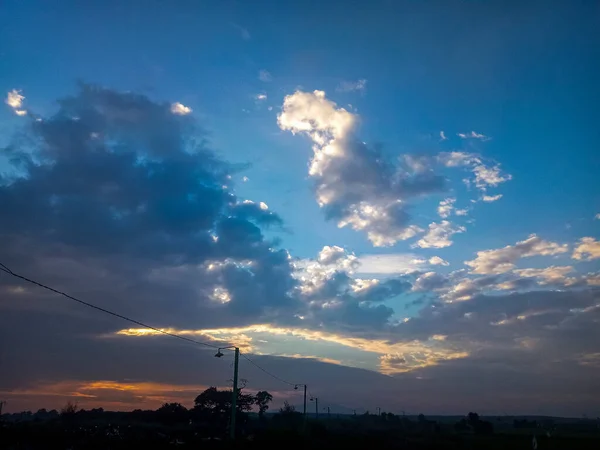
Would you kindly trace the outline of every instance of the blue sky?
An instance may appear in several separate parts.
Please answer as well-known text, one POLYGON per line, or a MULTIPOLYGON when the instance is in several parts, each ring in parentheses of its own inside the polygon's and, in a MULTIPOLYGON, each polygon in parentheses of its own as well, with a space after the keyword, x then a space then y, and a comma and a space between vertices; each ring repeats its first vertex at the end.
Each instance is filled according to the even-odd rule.
MULTIPOLYGON (((91 297, 145 317, 154 324, 211 339, 245 340, 247 349, 283 376, 315 366, 325 372, 332 366, 366 369, 386 378, 437 379, 476 367, 486 374, 488 359, 506 358, 506 364, 522 369, 523 347, 543 353, 564 340, 564 364, 582 376, 599 364, 600 347, 591 344, 597 326, 600 193, 597 120, 600 91, 597 84, 600 49, 595 23, 599 7, 592 2, 375 1, 285 2, 116 2, 62 2, 59 6, 40 1, 8 0, 0 19, 0 85, 6 100, 0 112, 0 165, 4 223, 0 233, 14 242, 3 256, 20 271, 59 284, 63 289, 91 297), (161 185, 138 185, 132 167, 102 182, 117 184, 121 198, 94 184, 101 162, 86 152, 67 154, 63 143, 73 141, 78 126, 90 131, 91 141, 110 147, 124 137, 139 157, 154 158, 167 174, 161 185), (152 139, 202 135, 209 153, 234 166, 206 178, 205 153, 180 160, 182 149, 145 153, 152 139), (136 264, 128 279, 157 293, 151 309, 140 313, 143 302, 117 300, 130 286, 114 268, 136 264), (41 156, 48 173, 14 163, 28 153, 41 156), (121 218, 141 214, 138 222, 100 224, 104 207, 121 218), (546 331, 576 321, 580 341, 546 331), (211 245, 186 232, 193 225, 219 239, 211 245), (196 177, 212 190, 195 194, 182 184, 196 177), (145 237, 131 247, 118 240, 121 233, 145 237), (77 281, 68 276, 70 263, 86 268, 77 281), (480 316, 482 322, 462 333, 465 318, 480 316), (29 259, 17 257, 28 247, 42 249, 29 259), (91 106, 104 115, 92 121, 84 114, 91 106), (228 300, 222 312, 211 305, 224 294, 228 300), (177 196, 185 191, 197 199, 192 206, 177 196), (210 285, 210 270, 218 270, 221 284, 210 285), (134 110, 141 115, 124 124, 118 121, 134 110), (91 179, 86 185, 77 177, 77 167, 91 179), (135 197, 137 210, 120 209, 135 197), (74 226, 85 210, 91 219, 74 226), (159 295, 179 298, 167 305, 159 295), (207 269, 209 262, 220 261, 219 269, 207 269), (74 104, 56 102, 72 95, 74 104), (291 255, 286 263, 277 248, 291 255)), ((8 376, 0 388, 16 407, 32 405, 25 392, 67 389, 103 380, 118 383, 133 376, 124 368, 70 378, 65 373, 39 374, 24 387, 8 376)), ((21 329, 27 322, 20 289, 2 276, 6 299, 0 305, 21 329)), ((130 346, 135 333, 104 322, 86 331, 96 347, 104 335, 130 346)), ((26 291, 37 321, 48 324, 48 313, 77 318, 77 311, 48 312, 34 292, 26 291)), ((545 400, 538 411, 566 413, 589 407, 583 393, 579 404, 545 400)), ((412 407, 453 413, 463 403, 436 404, 434 398, 412 407)), ((186 384, 186 380, 165 378, 137 381, 153 387, 186 384)), ((537 369, 556 382, 566 376, 562 368, 550 373, 540 365, 537 369)), ((537 400, 548 397, 549 384, 532 394, 537 400)), ((498 395, 496 407, 510 409, 509 399, 498 395)), ((257 375, 250 383, 275 389, 257 375)), ((110 402, 105 389, 92 400, 110 402)), ((130 403, 116 398, 113 407, 126 408, 130 403)), ((330 389, 325 376, 315 389, 330 389)), ((523 380, 534 379, 533 371, 523 370, 523 380)), ((209 376, 200 383, 223 382, 209 376)))

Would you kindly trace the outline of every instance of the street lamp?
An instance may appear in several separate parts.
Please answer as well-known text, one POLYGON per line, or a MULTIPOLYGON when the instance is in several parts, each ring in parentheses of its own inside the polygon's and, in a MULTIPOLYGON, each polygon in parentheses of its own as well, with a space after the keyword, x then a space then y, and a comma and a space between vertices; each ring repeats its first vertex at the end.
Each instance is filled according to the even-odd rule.
POLYGON ((311 396, 310 401, 315 401, 315 405, 316 419, 318 420, 319 413, 318 406, 318 398, 316 397, 312 397, 311 396))
POLYGON ((234 376, 233 381, 232 402, 232 406, 230 424, 230 437, 233 441, 235 439, 236 417, 237 396, 238 392, 238 378, 239 356, 239 348, 234 346, 227 346, 229 347, 218 348, 218 352, 214 356, 221 359, 224 355, 220 350, 229 349, 234 349, 234 376))

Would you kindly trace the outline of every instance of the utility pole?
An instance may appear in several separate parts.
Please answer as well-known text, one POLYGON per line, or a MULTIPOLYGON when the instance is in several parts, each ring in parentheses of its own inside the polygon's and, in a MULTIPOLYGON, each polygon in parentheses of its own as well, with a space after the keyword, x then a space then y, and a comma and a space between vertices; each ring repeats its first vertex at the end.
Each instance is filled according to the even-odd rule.
POLYGON ((0 415, 1 417, 3 407, 6 403, 6 401, 0 401, 0 415))
POLYGON ((329 406, 326 408, 324 408, 324 410, 326 409, 327 411, 328 419, 329 421, 330 417, 330 408, 329 406))
POLYGON ((377 407, 379 417, 381 414, 381 408, 379 407, 377 407))
POLYGON ((307 417, 307 413, 306 409, 307 405, 307 385, 305 384, 303 385, 295 385, 294 389, 297 390, 299 386, 303 386, 304 390, 303 397, 303 423, 304 429, 306 429, 307 417))
POLYGON ((221 350, 226 349, 234 349, 234 375, 233 382, 232 399, 232 403, 230 423, 230 438, 235 441, 237 404, 238 388, 238 380, 239 358, 239 348, 234 346, 228 346, 230 347, 219 348, 217 354, 214 356, 219 358, 223 356, 221 350))
POLYGON ((318 420, 319 413, 318 404, 318 398, 316 397, 311 397, 310 401, 315 401, 315 407, 316 419, 318 420))

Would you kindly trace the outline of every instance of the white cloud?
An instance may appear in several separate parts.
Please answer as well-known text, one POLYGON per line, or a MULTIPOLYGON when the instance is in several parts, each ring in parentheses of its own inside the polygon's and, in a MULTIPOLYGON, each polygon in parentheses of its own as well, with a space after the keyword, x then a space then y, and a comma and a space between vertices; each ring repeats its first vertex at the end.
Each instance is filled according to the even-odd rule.
POLYGON ((471 133, 457 133, 458 136, 463 139, 478 139, 484 141, 486 141, 492 139, 482 134, 477 133, 473 131, 469 132, 471 133))
POLYGON ((314 156, 309 165, 309 175, 316 181, 316 201, 329 217, 337 221, 339 227, 350 227, 355 230, 365 232, 374 246, 388 246, 412 237, 423 231, 417 226, 408 224, 407 201, 441 189, 444 182, 443 177, 435 175, 422 164, 419 158, 399 159, 398 163, 386 159, 376 148, 372 148, 356 138, 354 133, 358 120, 357 116, 327 99, 324 91, 298 92, 285 97, 282 110, 278 117, 278 124, 281 129, 297 133, 304 133, 312 139, 314 156))
POLYGON ((243 176, 242 179, 243 182, 245 182, 249 181, 249 178, 247 176, 243 176))
POLYGON ((441 218, 446 218, 450 216, 454 207, 454 204, 456 200, 455 198, 446 198, 440 202, 438 207, 437 210, 438 213, 441 218))
POLYGON ((499 195, 491 196, 485 195, 481 198, 485 202, 493 202, 498 200, 504 196, 501 194, 497 194, 499 195))
POLYGON ((461 233, 467 230, 461 226, 453 226, 448 220, 444 220, 439 223, 431 223, 425 236, 412 246, 417 246, 423 248, 443 248, 451 246, 453 242, 449 238, 454 234, 461 233))
POLYGON ((364 91, 366 87, 367 81, 366 79, 361 79, 356 81, 343 81, 336 87, 336 91, 343 92, 364 91))
POLYGON ((260 70, 259 73, 258 77, 260 81, 265 82, 271 82, 273 79, 272 75, 266 70, 260 70))
POLYGON ((421 268, 427 261, 422 259, 417 259, 416 255, 409 253, 404 254, 374 254, 362 255, 357 258, 358 264, 356 272, 360 274, 403 274, 415 272, 421 268))
POLYGON ((22 96, 19 90, 13 89, 14 90, 7 92, 7 97, 5 101, 7 105, 14 109, 18 109, 22 107, 22 103, 25 98, 23 95, 22 96))
POLYGON ((366 231, 368 238, 375 247, 382 247, 394 245, 398 241, 409 239, 424 231, 420 227, 413 225, 404 226, 403 224, 399 226, 395 223, 396 217, 393 206, 398 205, 398 210, 401 210, 401 202, 393 202, 387 205, 373 205, 366 202, 362 202, 352 208, 346 217, 338 222, 338 227, 342 228, 349 225, 354 231, 366 231))
POLYGON ((447 140, 448 139, 445 134, 443 130, 441 131, 440 132, 440 140, 443 141, 447 140))
POLYGON ((177 102, 176 102, 171 105, 171 109, 170 109, 173 114, 180 115, 186 115, 191 114, 192 110, 191 108, 186 106, 181 103, 177 102))
POLYGON ((482 164, 478 164, 473 168, 473 172, 475 175, 475 182, 476 186, 480 189, 485 190, 487 186, 492 186, 494 187, 501 183, 508 181, 512 179, 512 175, 508 174, 502 176, 499 165, 492 167, 488 167, 482 164))
POLYGON ((577 245, 574 250, 572 257, 574 259, 584 261, 589 261, 600 258, 600 241, 596 241, 593 237, 585 237, 580 239, 577 245))
POLYGON ((599 220, 600 220, 600 213, 599 213, 595 215, 594 218, 594 219, 599 220))
POLYGON ((324 246, 320 253, 318 254, 317 261, 321 264, 327 265, 336 263, 337 261, 346 257, 346 251, 344 248, 337 246, 324 246))
POLYGON ((433 256, 428 260, 429 264, 434 265, 439 265, 448 266, 449 264, 448 262, 437 256, 433 256))
POLYGON ((513 246, 507 246, 501 249, 487 250, 477 252, 477 257, 473 260, 464 262, 466 265, 472 268, 471 272, 478 274, 499 274, 507 272, 513 269, 517 260, 524 257, 557 255, 568 251, 568 245, 563 245, 556 243, 543 240, 533 233, 526 240, 518 242, 513 246))
POLYGON ((11 107, 18 116, 23 116, 27 114, 26 110, 22 109, 24 97, 19 90, 14 89, 8 92, 5 101, 6 104, 11 107))
POLYGON ((261 101, 266 100, 267 98, 267 94, 261 93, 262 94, 257 94, 255 97, 256 100, 261 101))
POLYGON ((481 156, 473 153, 461 152, 443 152, 438 155, 437 160, 443 165, 450 168, 465 167, 469 169, 475 176, 474 180, 468 179, 463 180, 468 186, 473 182, 479 190, 485 191, 488 186, 497 186, 502 183, 513 179, 511 174, 502 174, 499 163, 492 166, 487 165, 481 156))
POLYGON ((458 216, 466 216, 468 213, 469 209, 467 208, 463 209, 457 209, 455 210, 455 214, 458 216))
POLYGON ((480 161, 477 155, 471 153, 461 152, 443 152, 438 155, 438 161, 447 167, 457 167, 468 166, 480 161))
POLYGON ((259 202, 259 206, 261 210, 267 210, 269 209, 267 204, 264 202, 259 202))
POLYGON ((528 278, 540 278, 540 284, 560 284, 567 285, 575 282, 575 278, 566 277, 568 274, 573 272, 573 266, 550 266, 550 267, 539 269, 534 269, 532 268, 515 270, 512 272, 521 277, 528 278))

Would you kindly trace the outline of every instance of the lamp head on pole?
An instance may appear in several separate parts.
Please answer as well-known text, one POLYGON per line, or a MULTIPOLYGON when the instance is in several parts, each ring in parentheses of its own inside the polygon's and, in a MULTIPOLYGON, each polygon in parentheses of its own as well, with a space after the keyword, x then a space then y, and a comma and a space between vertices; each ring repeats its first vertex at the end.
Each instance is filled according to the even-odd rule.
POLYGON ((219 348, 217 353, 214 356, 218 358, 220 358, 225 355, 221 352, 221 348, 219 348))

